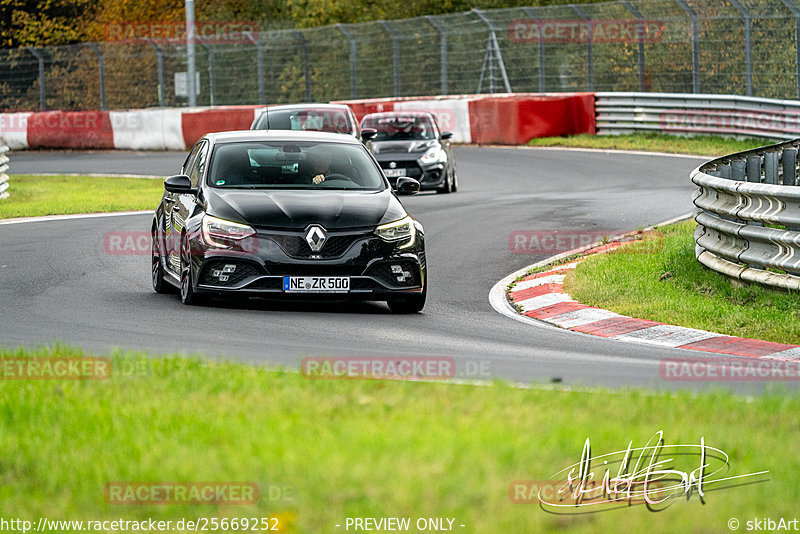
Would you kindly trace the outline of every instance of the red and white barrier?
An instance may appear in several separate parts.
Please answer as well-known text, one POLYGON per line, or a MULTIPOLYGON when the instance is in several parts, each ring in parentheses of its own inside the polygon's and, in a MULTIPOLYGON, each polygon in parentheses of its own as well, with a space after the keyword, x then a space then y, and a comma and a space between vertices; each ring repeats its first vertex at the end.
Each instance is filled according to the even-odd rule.
POLYGON ((536 137, 595 133, 593 93, 548 94, 463 95, 448 97, 438 97, 341 101, 351 107, 359 120, 368 113, 397 110, 412 111, 427 111, 435 114, 442 130, 453 132, 453 143, 505 144, 516 145, 524 144, 536 137))
MULTIPOLYGON (((248 129, 262 106, 226 106, 210 108, 170 108, 112 111, 0 113, 0 131, 11 149, 44 148, 155 150, 185 150, 206 133, 248 129)), ((414 111, 428 111, 435 114, 442 130, 453 132, 454 143, 523 144, 537 136, 594 133, 594 98, 592 93, 550 95, 526 94, 496 95, 466 95, 450 97, 430 97, 341 101, 351 106, 358 120, 368 113, 397 110, 414 111)))

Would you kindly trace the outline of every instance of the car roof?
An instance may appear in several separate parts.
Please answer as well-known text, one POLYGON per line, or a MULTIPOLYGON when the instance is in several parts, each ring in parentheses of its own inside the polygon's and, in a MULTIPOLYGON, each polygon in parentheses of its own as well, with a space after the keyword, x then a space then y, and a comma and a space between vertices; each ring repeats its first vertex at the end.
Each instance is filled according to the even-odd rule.
POLYGON ((267 130, 242 130, 240 131, 232 131, 212 133, 206 134, 205 138, 209 139, 213 143, 263 141, 267 140, 309 142, 323 142, 358 145, 362 143, 350 134, 321 132, 317 131, 267 130))
MULTIPOLYGON (((303 109, 323 109, 340 110, 351 109, 345 104, 319 103, 300 103, 298 104, 272 105, 268 106, 268 110, 280 110, 303 109)), ((265 112, 262 108, 261 113, 265 112)))
POLYGON ((420 117, 424 116, 426 117, 431 115, 431 113, 426 111, 411 111, 395 110, 397 111, 392 111, 372 113, 365 115, 362 119, 362 121, 368 117, 385 118, 397 116, 409 117, 407 116, 420 117))

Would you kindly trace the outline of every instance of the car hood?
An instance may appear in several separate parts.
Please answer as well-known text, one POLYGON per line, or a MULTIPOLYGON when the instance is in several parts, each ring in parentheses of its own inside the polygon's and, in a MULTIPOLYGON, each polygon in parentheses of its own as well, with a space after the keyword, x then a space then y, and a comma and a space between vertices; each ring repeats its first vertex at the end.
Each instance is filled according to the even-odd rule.
POLYGON ((402 154, 417 153, 418 156, 432 147, 439 146, 438 142, 434 140, 389 140, 385 141, 372 141, 372 150, 375 155, 402 154))
POLYGON ((405 209, 389 189, 382 191, 352 191, 306 190, 298 191, 228 190, 208 188, 206 198, 206 212, 214 216, 259 227, 279 229, 304 229, 310 224, 317 223, 329 230, 364 227, 372 227, 399 219, 406 215, 405 209))

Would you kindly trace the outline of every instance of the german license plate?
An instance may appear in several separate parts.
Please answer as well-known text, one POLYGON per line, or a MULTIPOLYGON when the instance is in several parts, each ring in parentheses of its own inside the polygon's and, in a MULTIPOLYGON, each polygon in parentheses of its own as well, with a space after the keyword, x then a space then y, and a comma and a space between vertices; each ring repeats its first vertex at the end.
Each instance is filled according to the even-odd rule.
POLYGON ((406 169, 402 168, 398 168, 400 169, 384 169, 384 171, 387 177, 405 177, 406 175, 406 169))
POLYGON ((283 286, 284 292, 291 293, 347 293, 350 288, 350 277, 344 277, 308 276, 301 277, 291 276, 284 276, 283 281, 283 286))

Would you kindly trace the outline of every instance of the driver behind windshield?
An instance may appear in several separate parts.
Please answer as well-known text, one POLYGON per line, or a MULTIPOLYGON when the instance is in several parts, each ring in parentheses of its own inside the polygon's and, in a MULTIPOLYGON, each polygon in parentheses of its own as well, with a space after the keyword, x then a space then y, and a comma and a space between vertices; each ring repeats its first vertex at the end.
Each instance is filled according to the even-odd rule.
POLYGON ((308 159, 310 166, 311 183, 316 185, 322 183, 331 172, 330 166, 331 164, 331 156, 329 152, 317 150, 318 151, 308 152, 308 159))

